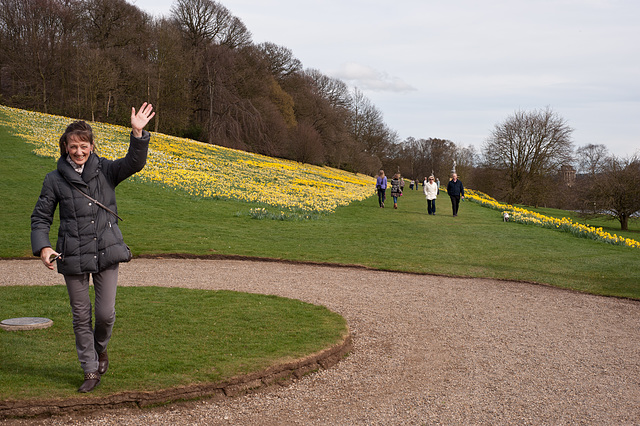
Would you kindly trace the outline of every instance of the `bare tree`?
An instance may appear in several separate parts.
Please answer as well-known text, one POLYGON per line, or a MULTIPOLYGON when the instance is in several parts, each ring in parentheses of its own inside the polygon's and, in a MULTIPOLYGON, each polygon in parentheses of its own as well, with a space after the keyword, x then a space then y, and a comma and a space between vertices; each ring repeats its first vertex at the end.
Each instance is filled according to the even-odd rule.
POLYGON ((464 147, 459 147, 452 141, 438 138, 418 139, 409 137, 400 143, 390 145, 387 156, 383 162, 383 168, 394 172, 399 169, 403 175, 422 182, 423 178, 432 174, 437 178, 444 181, 450 176, 454 159, 457 163, 456 169, 466 184, 466 176, 470 176, 477 162, 474 146, 464 147))
POLYGON ((220 40, 221 45, 234 49, 244 47, 251 45, 252 38, 251 34, 243 22, 237 17, 232 17, 232 18, 227 25, 220 40))
POLYGON ((295 160, 302 162, 319 164, 323 162, 324 158, 323 147, 320 136, 314 127, 308 123, 302 122, 297 125, 291 132, 291 151, 295 160))
MULTIPOLYGON (((316 128, 321 136, 322 142, 325 149, 325 160, 335 167, 340 167, 345 163, 351 163, 351 169, 361 171, 366 169, 356 167, 355 164, 368 164, 364 167, 369 170, 372 163, 366 159, 367 154, 361 153, 356 155, 359 159, 353 163, 347 158, 354 158, 353 152, 358 152, 357 143, 350 132, 350 122, 352 102, 351 92, 348 86, 340 80, 326 76, 316 69, 304 70, 303 77, 309 88, 309 97, 314 98, 318 116, 314 120, 316 128)), ((374 161, 377 165, 380 161, 374 161)))
POLYGON ((578 173, 587 174, 592 177, 599 173, 604 166, 609 155, 606 146, 602 144, 590 144, 580 147, 576 151, 576 158, 578 165, 578 173))
POLYGON ((243 59, 240 51, 230 49, 224 46, 216 45, 209 48, 205 59, 206 83, 200 89, 204 91, 202 98, 208 102, 201 104, 202 113, 206 115, 204 121, 208 142, 224 145, 232 148, 264 152, 260 147, 266 146, 266 124, 260 110, 256 106, 255 98, 263 94, 266 98, 269 93, 269 80, 256 75, 257 69, 247 68, 247 64, 243 59), (250 84, 255 81, 254 87, 246 87, 250 84), (262 85, 261 90, 257 87, 262 85))
POLYGON ((434 172, 435 176, 443 180, 450 176, 457 149, 455 143, 449 140, 435 138, 431 138, 422 143, 427 152, 430 160, 430 170, 434 172))
POLYGON ((392 143, 395 143, 397 139, 397 134, 388 128, 384 122, 381 111, 365 96, 361 90, 355 87, 352 98, 351 123, 351 133, 355 141, 359 143, 369 155, 376 156, 382 158, 392 143))
POLYGON ((105 55, 101 55, 99 51, 91 49, 86 51, 82 63, 78 60, 78 66, 82 68, 82 73, 77 73, 79 86, 90 108, 91 120, 94 121, 98 118, 104 119, 104 117, 96 117, 99 111, 107 111, 109 107, 100 108, 99 103, 109 103, 108 94, 112 92, 117 85, 117 70, 105 55))
POLYGON ((153 101, 149 87, 149 76, 151 53, 151 17, 125 0, 82 0, 81 25, 78 30, 82 37, 74 56, 74 81, 78 90, 78 116, 117 123, 123 121, 130 112, 130 105, 142 98, 153 101))
POLYGON ((147 22, 145 15, 140 9, 124 0, 85 0, 84 3, 86 18, 85 25, 86 36, 89 42, 94 46, 102 50, 114 48, 115 49, 121 49, 139 42, 140 38, 140 29, 144 27, 147 22))
POLYGON ((408 168, 409 171, 414 171, 414 175, 420 178, 423 178, 432 174, 439 179, 445 179, 450 173, 453 161, 456 157, 458 149, 452 141, 437 138, 417 139, 410 137, 402 143, 404 149, 400 151, 399 155, 405 157, 411 157, 395 160, 400 164, 404 164, 403 168, 408 168))
MULTIPOLYGON (((240 149, 258 146, 264 142, 264 123, 260 113, 251 101, 254 91, 248 88, 247 82, 252 83, 256 81, 246 70, 242 51, 244 47, 250 48, 251 35, 242 22, 231 14, 227 8, 214 0, 176 0, 171 10, 172 19, 182 33, 194 62, 193 67, 192 90, 197 121, 201 123, 206 133, 206 140, 211 143, 216 143, 240 149)), ((268 82, 263 82, 264 92, 268 92, 268 82)))
POLYGON ((251 43, 251 34, 239 18, 233 16, 225 6, 213 0, 176 0, 171 9, 172 16, 184 33, 186 37, 194 47, 201 47, 210 43, 223 45, 233 49, 238 47, 247 46, 251 43))
POLYGON ((465 179, 465 185, 471 186, 472 182, 469 178, 476 166, 478 157, 474 145, 465 146, 456 146, 454 157, 456 162, 456 172, 460 177, 465 179))
POLYGON ((351 107, 352 99, 348 85, 342 81, 338 79, 326 76, 316 69, 308 69, 303 73, 313 82, 313 86, 316 90, 318 94, 328 101, 331 106, 335 108, 349 109, 351 107))
POLYGON ((2 43, 0 50, 0 62, 6 66, 19 91, 18 95, 25 101, 27 107, 39 109, 49 113, 56 87, 60 82, 59 77, 68 38, 77 22, 72 13, 77 2, 70 0, 0 0, 0 39, 2 43))
POLYGON ((504 176, 507 201, 511 203, 522 202, 534 204, 538 204, 544 195, 544 180, 553 174, 557 173, 561 165, 571 161, 572 145, 571 135, 573 130, 559 115, 548 107, 544 110, 524 111, 518 111, 501 123, 497 124, 484 144, 483 148, 484 160, 488 166, 502 172, 504 176))
POLYGON ((165 19, 161 19, 154 23, 152 33, 152 41, 149 51, 149 90, 156 114, 154 118, 154 131, 160 131, 171 134, 179 134, 189 126, 190 117, 195 109, 190 81, 194 78, 194 70, 192 52, 182 49, 181 38, 178 28, 165 19))
MULTIPOLYGON (((350 135, 350 110, 332 102, 337 99, 331 97, 339 88, 329 89, 329 77, 325 78, 318 72, 296 71, 283 76, 278 82, 282 89, 290 95, 293 101, 293 109, 297 123, 305 123, 305 127, 311 125, 320 138, 306 138, 306 140, 315 140, 322 144, 315 153, 322 153, 323 157, 322 163, 355 171, 361 171, 362 157, 355 155, 363 149, 354 149, 355 142, 350 135)), ((310 135, 309 129, 299 129, 300 134, 310 135)), ((291 158, 297 158, 296 150, 289 149, 291 158)), ((350 96, 348 89, 345 84, 346 98, 350 96)), ((291 131, 290 134, 294 137, 298 131, 291 131)))
POLYGON ((640 159, 637 155, 629 158, 609 157, 602 167, 602 170, 593 181, 592 194, 600 203, 601 210, 610 212, 620 223, 622 230, 628 230, 628 220, 632 215, 640 213, 640 159))
POLYGON ((268 68, 272 75, 279 81, 288 77, 295 73, 298 73, 302 71, 302 62, 294 56, 292 51, 286 47, 280 46, 270 42, 265 42, 258 45, 257 47, 263 56, 268 65, 268 68))
POLYGON ((425 160, 427 160, 426 154, 421 148, 421 142, 412 137, 410 137, 398 144, 398 149, 394 149, 396 156, 393 160, 395 166, 388 170, 395 172, 399 168, 404 176, 413 179, 419 174, 424 174, 417 172, 424 167, 425 160))

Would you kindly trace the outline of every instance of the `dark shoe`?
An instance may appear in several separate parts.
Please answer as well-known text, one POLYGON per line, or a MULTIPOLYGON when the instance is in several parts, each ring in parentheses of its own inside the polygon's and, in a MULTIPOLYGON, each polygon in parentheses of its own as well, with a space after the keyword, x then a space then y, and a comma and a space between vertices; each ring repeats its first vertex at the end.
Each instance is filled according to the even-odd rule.
POLYGON ((93 372, 91 373, 85 373, 84 377, 84 381, 78 390, 79 393, 87 393, 92 391, 100 382, 100 374, 97 372, 93 372))
POLYGON ((104 375, 108 369, 109 363, 107 352, 108 351, 102 352, 104 353, 99 354, 99 360, 98 372, 100 375, 104 375))

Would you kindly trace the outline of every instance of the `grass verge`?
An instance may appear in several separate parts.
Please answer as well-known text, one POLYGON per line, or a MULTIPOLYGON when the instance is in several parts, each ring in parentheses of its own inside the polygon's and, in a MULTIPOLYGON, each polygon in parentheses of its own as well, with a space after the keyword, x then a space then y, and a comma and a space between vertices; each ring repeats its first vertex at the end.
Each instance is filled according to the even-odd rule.
MULTIPOLYGON (((345 319, 323 307, 280 297, 233 292, 151 287, 122 287, 118 289, 117 320, 109 350, 111 365, 98 388, 88 397, 100 397, 118 392, 159 390, 182 385, 216 382, 238 375, 261 370, 280 362, 285 362, 319 351, 340 341, 347 331, 345 319)), ((4 318, 31 316, 35 312, 54 321, 49 329, 25 331, 0 331, 0 345, 2 356, 0 367, 0 399, 64 398, 77 396, 76 388, 82 383, 82 372, 78 365, 67 295, 65 286, 3 287, 0 309, 4 318)))

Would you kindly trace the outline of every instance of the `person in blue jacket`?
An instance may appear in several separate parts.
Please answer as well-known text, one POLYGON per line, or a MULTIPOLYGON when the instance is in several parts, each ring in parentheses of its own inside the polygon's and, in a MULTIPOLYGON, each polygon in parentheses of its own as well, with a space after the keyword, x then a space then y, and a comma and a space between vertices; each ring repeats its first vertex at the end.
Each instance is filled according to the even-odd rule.
POLYGON ((458 178, 457 174, 453 172, 452 177, 447 186, 447 192, 450 197, 452 205, 453 214, 454 218, 458 216, 459 205, 461 198, 464 198, 464 188, 462 182, 458 178))
POLYGON ((387 179, 385 175, 384 170, 381 169, 378 174, 376 186, 380 208, 384 208, 384 203, 386 199, 387 179))
POLYGON ((31 242, 33 254, 40 257, 46 267, 53 270, 55 260, 59 274, 63 275, 67 288, 71 306, 77 354, 84 373, 84 380, 78 391, 83 393, 92 391, 99 383, 109 364, 107 349, 115 319, 115 302, 119 263, 129 261, 132 256, 119 228, 115 188, 122 181, 141 170, 146 163, 150 134, 144 128, 155 114, 151 104, 143 103, 138 112, 132 107, 131 118, 132 129, 128 152, 124 158, 113 160, 100 157, 94 152, 94 137, 90 125, 83 121, 72 122, 66 129, 59 142, 61 155, 57 162, 57 169, 46 175, 41 192, 31 217, 31 242), (55 251, 49 239, 49 231, 58 205, 60 222, 55 251), (91 275, 95 291, 95 327, 92 326, 92 307, 88 289, 91 275))

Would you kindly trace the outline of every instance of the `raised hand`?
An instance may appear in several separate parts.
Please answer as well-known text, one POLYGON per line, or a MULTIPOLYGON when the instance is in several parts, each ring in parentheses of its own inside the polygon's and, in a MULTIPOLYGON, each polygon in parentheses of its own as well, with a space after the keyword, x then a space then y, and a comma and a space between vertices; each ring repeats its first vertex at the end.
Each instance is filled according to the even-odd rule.
POLYGON ((134 107, 132 107, 131 119, 132 131, 134 136, 138 138, 142 136, 142 131, 148 123, 155 115, 152 105, 145 102, 141 106, 137 114, 134 107))

